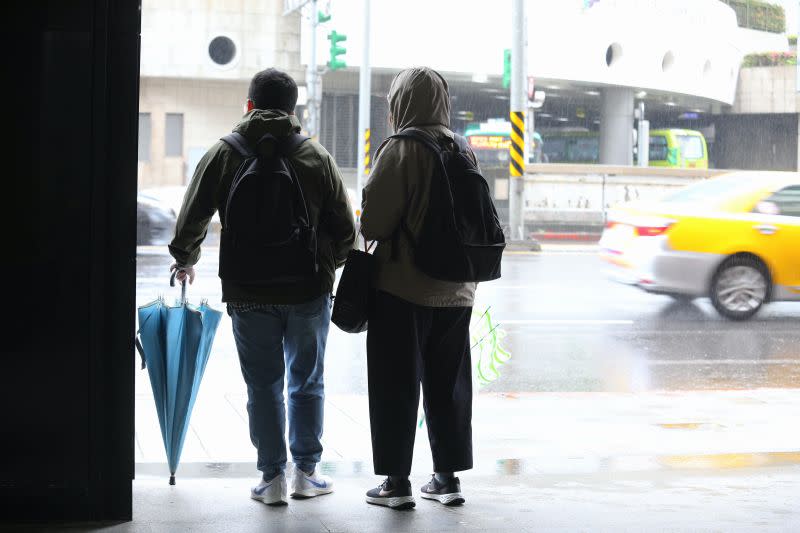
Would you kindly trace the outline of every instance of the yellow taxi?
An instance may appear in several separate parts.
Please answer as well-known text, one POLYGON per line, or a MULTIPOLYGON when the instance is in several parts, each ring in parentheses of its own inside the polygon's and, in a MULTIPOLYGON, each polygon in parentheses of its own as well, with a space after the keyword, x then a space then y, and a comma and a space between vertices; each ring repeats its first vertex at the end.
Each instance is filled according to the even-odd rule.
POLYGON ((751 317, 766 303, 772 301, 800 301, 800 174, 781 172, 732 172, 693 184, 668 195, 658 202, 621 204, 610 210, 600 244, 601 258, 613 265, 613 275, 616 279, 653 293, 664 294, 683 299, 708 296, 720 314, 732 319, 743 320, 751 317))

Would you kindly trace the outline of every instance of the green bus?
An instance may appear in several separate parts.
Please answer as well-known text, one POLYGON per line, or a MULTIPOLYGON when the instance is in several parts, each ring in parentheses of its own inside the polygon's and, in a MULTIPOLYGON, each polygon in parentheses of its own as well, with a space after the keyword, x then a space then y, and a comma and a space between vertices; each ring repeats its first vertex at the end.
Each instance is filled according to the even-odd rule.
MULTIPOLYGON (((687 168, 708 169, 708 151, 705 138, 700 131, 673 128, 651 130, 649 136, 649 166, 658 167, 687 168)), ((568 163, 597 164, 599 160, 599 132, 579 129, 571 130, 566 129, 534 133, 534 150, 533 163, 568 163)), ((511 123, 501 119, 490 119, 489 121, 468 126, 464 134, 471 148, 482 166, 497 167, 508 167, 509 157, 511 123)))
MULTIPOLYGON (((658 167, 687 168, 708 169, 708 152, 706 140, 700 131, 671 128, 651 130, 649 136, 649 166, 658 167)), ((591 131, 565 130, 548 132, 543 134, 544 145, 543 150, 545 159, 551 163, 581 163, 594 164, 599 162, 599 133, 591 131)))
MULTIPOLYGON (((500 119, 491 119, 486 122, 471 125, 466 128, 464 135, 470 147, 477 157, 481 167, 508 167, 510 146, 511 122, 500 119)), ((541 135, 535 131, 533 139, 533 162, 542 162, 542 150, 543 144, 541 135)))

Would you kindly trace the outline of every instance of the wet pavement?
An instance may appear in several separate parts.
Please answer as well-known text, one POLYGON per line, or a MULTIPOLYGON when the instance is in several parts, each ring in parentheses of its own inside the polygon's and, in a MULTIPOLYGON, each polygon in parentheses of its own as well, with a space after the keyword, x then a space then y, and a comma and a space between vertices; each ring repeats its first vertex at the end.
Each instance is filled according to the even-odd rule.
MULTIPOLYGON (((479 314, 487 310, 504 331, 503 345, 512 354, 494 382, 477 387, 474 418, 477 468, 488 474, 575 471, 604 469, 661 469, 690 462, 670 458, 703 456, 700 465, 740 453, 737 463, 756 464, 799 460, 800 415, 800 304, 771 304, 752 321, 736 323, 720 318, 705 300, 681 304, 608 281, 592 246, 546 246, 543 253, 508 253, 504 259, 502 280, 479 285, 476 309, 479 314)), ((182 475, 252 475, 253 450, 248 437, 245 392, 227 314, 223 317, 195 408, 183 455, 182 475)), ((371 471, 364 335, 349 335, 332 326, 326 358, 326 417, 324 462, 331 471, 357 474, 371 471)), ((164 454, 146 372, 138 371, 136 385, 138 472, 156 474, 162 471, 164 454)), ((142 248, 139 259, 138 299, 141 305, 160 295, 171 298, 180 290, 167 286, 168 257, 162 248, 142 248)), ((206 300, 222 310, 214 249, 210 248, 198 267, 198 278, 188 291, 190 301, 206 300)), ((415 468, 424 473, 429 467, 427 436, 422 424, 417 439, 415 468)))
MULTIPOLYGON (((543 253, 507 253, 503 279, 479 286, 476 311, 488 311, 505 332, 503 345, 513 354, 494 382, 477 388, 474 406, 475 469, 460 474, 468 505, 449 510, 419 499, 416 511, 399 513, 363 504, 362 493, 379 481, 372 473, 363 335, 346 335, 332 325, 326 359, 326 420, 321 470, 335 477, 338 489, 333 495, 279 509, 269 508, 247 499, 247 488, 257 474, 247 428, 246 397, 227 315, 223 318, 195 408, 175 487, 168 487, 164 452, 146 372, 136 373, 136 473, 133 522, 111 529, 123 531, 653 531, 800 531, 800 507, 797 503, 800 470, 800 304, 771 304, 750 322, 736 323, 719 318, 707 300, 681 304, 607 281, 592 246, 546 246, 543 253)), ((162 294, 169 299, 179 292, 166 286, 169 258, 162 249, 142 248, 139 257, 138 299, 141 305, 162 294)), ((189 291, 190 302, 206 299, 222 310, 212 248, 198 267, 198 278, 189 291)), ((430 474, 431 458, 423 422, 416 437, 412 475, 415 488, 430 474)))
MULTIPOLYGON (((154 478, 139 478, 134 485, 134 521, 107 531, 164 532, 344 532, 355 533, 378 532, 535 532, 552 531, 637 532, 665 531, 674 532, 718 531, 731 532, 792 532, 800 529, 796 494, 800 468, 792 467, 782 471, 771 469, 747 469, 735 472, 679 472, 579 475, 553 477, 531 476, 485 476, 466 474, 461 476, 466 503, 463 507, 446 508, 418 497, 416 509, 400 512, 365 504, 363 494, 372 480, 361 477, 340 477, 334 494, 310 500, 292 501, 285 507, 268 507, 248 499, 249 479, 193 479, 173 488, 154 478)), ((412 479, 415 492, 426 480, 423 476, 412 479)))
MULTIPOLYGON (((512 359, 500 369, 501 377, 481 390, 493 392, 557 392, 748 389, 765 387, 800 388, 800 303, 776 303, 767 305, 752 321, 734 322, 719 317, 705 298, 687 304, 613 283, 604 275, 605 267, 590 246, 548 246, 543 253, 512 253, 505 256, 502 279, 479 285, 475 310, 481 313, 487 309, 506 334, 503 344, 512 354, 512 359)), ((364 335, 348 335, 331 326, 326 368, 326 390, 332 394, 366 394, 364 335)), ((170 260, 162 248, 143 248, 139 258, 138 304, 146 303, 159 295, 178 294, 167 286, 167 270, 170 260)), ((219 281, 216 275, 215 248, 209 248, 198 266, 198 278, 189 291, 190 300, 208 299, 212 306, 221 309, 219 281)), ((229 318, 223 316, 208 373, 223 366, 238 371, 229 318)))

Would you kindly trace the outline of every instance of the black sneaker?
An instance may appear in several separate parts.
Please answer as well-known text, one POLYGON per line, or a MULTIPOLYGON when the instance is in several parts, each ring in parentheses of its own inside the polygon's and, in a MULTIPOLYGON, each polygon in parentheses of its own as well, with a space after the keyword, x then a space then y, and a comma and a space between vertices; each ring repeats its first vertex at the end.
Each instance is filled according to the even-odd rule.
POLYGON ((445 483, 440 483, 433 474, 431 481, 421 488, 421 497, 427 499, 436 500, 447 506, 454 506, 463 504, 466 501, 460 491, 460 482, 457 477, 453 477, 445 483))
POLYGON ((410 509, 416 506, 412 493, 410 481, 406 480, 394 486, 387 477, 380 486, 371 490, 366 493, 366 501, 371 504, 386 506, 398 510, 410 509))

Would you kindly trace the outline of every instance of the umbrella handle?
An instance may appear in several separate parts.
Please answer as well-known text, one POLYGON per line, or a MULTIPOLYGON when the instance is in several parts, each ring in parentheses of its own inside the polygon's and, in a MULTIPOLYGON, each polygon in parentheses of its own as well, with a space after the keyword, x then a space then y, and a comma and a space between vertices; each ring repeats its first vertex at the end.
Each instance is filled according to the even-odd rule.
POLYGON ((141 358, 141 368, 142 370, 146 368, 146 363, 144 351, 143 347, 140 340, 140 335, 138 331, 135 337, 135 346, 141 358))
MULTIPOLYGON (((186 304, 186 281, 185 279, 181 281, 181 302, 186 304)), ((178 268, 172 271, 170 278, 170 286, 174 288, 177 273, 183 269, 178 268)))

